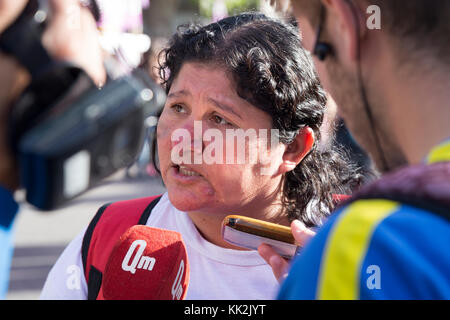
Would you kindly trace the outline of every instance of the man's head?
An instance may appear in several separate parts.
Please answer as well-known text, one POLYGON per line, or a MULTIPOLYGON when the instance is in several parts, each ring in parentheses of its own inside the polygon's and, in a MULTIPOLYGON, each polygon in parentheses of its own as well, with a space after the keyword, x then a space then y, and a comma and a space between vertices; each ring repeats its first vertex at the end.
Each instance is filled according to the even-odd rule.
POLYGON ((450 0, 411 0, 407 1, 387 0, 292 0, 293 9, 302 31, 304 46, 313 53, 316 43, 326 43, 330 49, 323 61, 316 60, 316 65, 324 86, 335 98, 339 107, 339 112, 358 141, 372 156, 379 169, 386 171, 412 161, 400 130, 404 118, 405 108, 401 109, 398 102, 403 93, 394 90, 395 84, 404 84, 412 79, 420 79, 424 75, 429 75, 450 68, 450 45, 447 40, 450 33, 450 24, 448 20, 450 13, 450 0), (318 32, 322 25, 319 37, 318 32))

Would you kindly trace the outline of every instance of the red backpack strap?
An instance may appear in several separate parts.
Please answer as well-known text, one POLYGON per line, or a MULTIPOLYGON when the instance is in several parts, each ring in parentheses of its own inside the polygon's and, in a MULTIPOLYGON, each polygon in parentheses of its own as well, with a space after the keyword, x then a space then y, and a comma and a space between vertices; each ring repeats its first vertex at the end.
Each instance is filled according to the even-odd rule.
POLYGON ((94 300, 102 297, 101 289, 102 275, 110 254, 114 246, 122 234, 129 228, 135 225, 145 225, 149 217, 152 210, 160 200, 161 196, 151 197, 122 201, 104 205, 99 209, 87 228, 83 239, 81 252, 85 276, 88 286, 88 300, 94 300))

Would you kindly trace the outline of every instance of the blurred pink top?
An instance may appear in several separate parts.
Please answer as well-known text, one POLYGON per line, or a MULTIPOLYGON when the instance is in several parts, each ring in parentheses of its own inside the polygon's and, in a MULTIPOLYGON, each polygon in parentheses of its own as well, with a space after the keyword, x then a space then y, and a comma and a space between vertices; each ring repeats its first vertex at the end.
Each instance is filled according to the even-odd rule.
POLYGON ((96 0, 100 9, 101 17, 99 23, 99 28, 106 31, 117 32, 142 33, 143 29, 143 18, 142 13, 144 9, 150 7, 150 0, 96 0))

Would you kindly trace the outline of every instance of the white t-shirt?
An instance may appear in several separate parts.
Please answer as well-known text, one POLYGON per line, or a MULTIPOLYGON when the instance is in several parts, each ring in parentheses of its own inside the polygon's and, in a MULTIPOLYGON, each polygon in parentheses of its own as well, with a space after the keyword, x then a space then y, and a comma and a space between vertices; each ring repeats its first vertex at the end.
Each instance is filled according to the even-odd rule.
MULTIPOLYGON (((205 240, 200 234, 187 214, 176 209, 170 202, 166 192, 152 211, 146 225, 154 227, 177 231, 181 234, 186 246, 190 268, 190 279, 186 299, 210 300, 217 299, 226 300, 230 299, 235 300, 270 300, 275 298, 279 288, 279 284, 275 278, 270 267, 260 256, 256 251, 244 251, 228 249, 217 246, 205 240)), ((82 240, 85 232, 84 230, 69 244, 50 271, 40 296, 41 299, 62 299, 66 300, 87 299, 87 285, 84 274, 81 253, 82 240)))

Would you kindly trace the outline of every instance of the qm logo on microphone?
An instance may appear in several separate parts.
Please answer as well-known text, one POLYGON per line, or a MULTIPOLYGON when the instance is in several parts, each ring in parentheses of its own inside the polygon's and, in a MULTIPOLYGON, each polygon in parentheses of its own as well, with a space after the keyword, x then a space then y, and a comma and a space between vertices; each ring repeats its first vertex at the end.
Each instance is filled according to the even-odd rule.
POLYGON ((110 254, 106 264, 102 281, 103 297, 107 300, 180 300, 185 298, 189 282, 189 265, 186 247, 179 232, 139 225, 131 227, 122 235, 110 254))
MULTIPOLYGON (((124 258, 121 265, 122 270, 129 272, 134 275, 138 269, 146 270, 151 271, 155 268, 156 258, 148 256, 143 255, 144 252, 147 246, 147 241, 138 239, 140 240, 134 240, 128 249, 124 258)), ((183 295, 184 291, 183 284, 183 275, 185 274, 186 268, 185 263, 182 258, 177 269, 176 275, 170 289, 170 293, 173 300, 175 299, 180 300, 183 295)))
POLYGON ((136 269, 144 269, 152 271, 156 262, 156 259, 152 257, 144 256, 143 253, 147 245, 147 242, 143 240, 135 240, 131 245, 126 254, 122 262, 122 269, 127 272, 134 274, 136 271, 136 269), (131 258, 136 249, 138 248, 136 253, 132 261, 131 258), (130 261, 131 260, 131 264, 130 261))
POLYGON ((185 267, 184 260, 181 260, 179 268, 171 289, 172 298, 174 301, 175 297, 179 300, 180 300, 183 293, 182 279, 185 269, 185 267))

